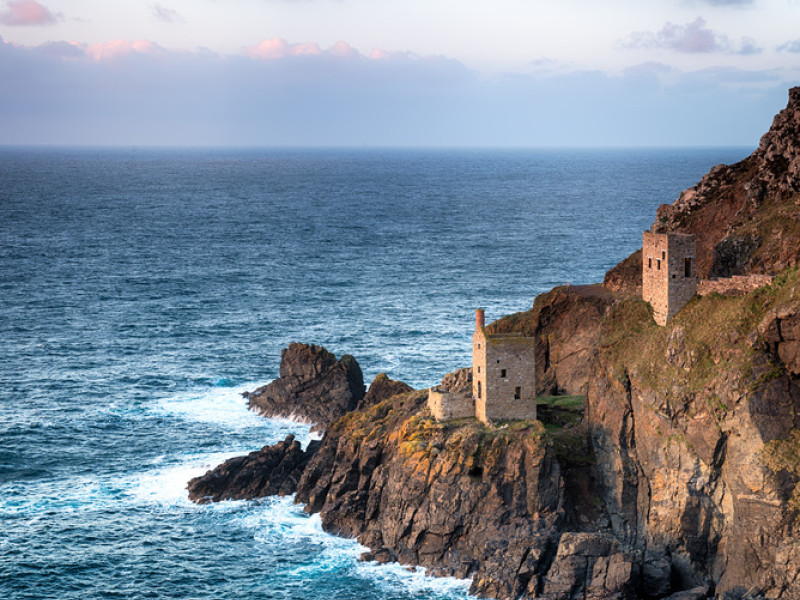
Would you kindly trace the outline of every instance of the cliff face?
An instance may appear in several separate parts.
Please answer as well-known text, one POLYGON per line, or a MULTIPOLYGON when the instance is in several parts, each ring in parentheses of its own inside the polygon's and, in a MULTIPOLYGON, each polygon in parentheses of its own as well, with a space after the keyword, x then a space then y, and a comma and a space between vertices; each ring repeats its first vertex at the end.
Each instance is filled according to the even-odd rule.
POLYGON ((365 558, 428 566, 438 575, 473 576, 472 593, 499 598, 583 598, 590 588, 599 597, 632 597, 635 562, 610 535, 591 533, 561 534, 574 508, 564 487, 556 452, 540 423, 520 421, 498 429, 488 429, 472 418, 436 423, 424 409, 426 394, 418 392, 393 397, 363 412, 351 413, 330 428, 299 482, 297 498, 309 512, 319 512, 326 530, 355 538, 373 550, 365 558))

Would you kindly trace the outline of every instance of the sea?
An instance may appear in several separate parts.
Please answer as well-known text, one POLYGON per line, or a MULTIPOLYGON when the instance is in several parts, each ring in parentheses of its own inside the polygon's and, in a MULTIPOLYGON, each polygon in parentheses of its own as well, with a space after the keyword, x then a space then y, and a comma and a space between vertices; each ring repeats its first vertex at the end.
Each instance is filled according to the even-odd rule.
POLYGON ((468 598, 469 581, 425 576, 424 570, 358 561, 363 549, 355 540, 332 537, 290 497, 196 505, 187 500, 186 482, 226 459, 277 442, 291 432, 305 444, 312 438, 308 425, 249 413, 242 393, 277 378, 281 349, 293 341, 321 344, 334 353, 355 355, 368 381, 382 371, 419 389, 437 383, 445 373, 469 364, 475 308, 485 307, 488 320, 530 308, 535 296, 557 285, 601 282, 605 271, 637 248, 659 205, 672 202, 715 164, 741 161, 753 148, 629 149, 568 150, 0 148, 0 599, 46 599, 338 599, 451 600, 468 598))

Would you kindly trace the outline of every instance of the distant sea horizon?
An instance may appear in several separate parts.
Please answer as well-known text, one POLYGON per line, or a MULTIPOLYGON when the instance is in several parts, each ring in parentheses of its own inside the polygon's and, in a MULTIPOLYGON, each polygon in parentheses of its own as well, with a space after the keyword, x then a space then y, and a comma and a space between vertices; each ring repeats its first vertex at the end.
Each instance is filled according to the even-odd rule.
POLYGON ((312 436, 308 426, 249 413, 241 394, 277 377, 281 348, 293 341, 315 343, 358 359, 368 384, 380 371, 420 389, 437 383, 445 373, 469 364, 474 308, 485 307, 487 321, 530 308, 535 296, 557 285, 600 282, 605 271, 637 249, 660 204, 671 203, 715 164, 742 161, 753 147, 667 148, 229 148, 0 146, 0 330, 4 359, 0 364, 0 563, 0 598, 292 598, 298 600, 379 597, 399 600, 466 599, 469 581, 430 578, 402 567, 358 562, 358 543, 330 536, 289 497, 198 506, 188 502, 185 483, 228 457, 252 451, 294 432, 305 444, 312 436))

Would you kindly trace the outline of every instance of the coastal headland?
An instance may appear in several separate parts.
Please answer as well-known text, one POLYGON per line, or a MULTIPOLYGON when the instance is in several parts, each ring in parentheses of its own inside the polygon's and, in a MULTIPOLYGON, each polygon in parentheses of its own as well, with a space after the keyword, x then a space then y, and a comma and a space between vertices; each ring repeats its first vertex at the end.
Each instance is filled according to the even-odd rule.
MULTIPOLYGON (((325 435, 304 450, 292 439, 230 461, 189 483, 190 498, 201 502, 291 493, 311 513, 319 513, 326 531, 356 538, 371 550, 363 559, 427 566, 433 574, 471 577, 473 594, 500 599, 668 600, 800 598, 800 222, 800 88, 791 89, 787 108, 780 112, 752 155, 737 164, 717 166, 670 205, 659 206, 651 232, 695 234, 697 241, 696 271, 701 280, 719 282, 693 298, 663 327, 655 323, 651 306, 642 300, 642 253, 637 251, 608 272, 602 285, 559 287, 537 297, 530 310, 504 317, 485 327, 490 334, 518 333, 535 340, 538 419, 484 424, 472 417, 438 422, 427 408, 427 390, 416 391, 381 374, 365 391, 359 364, 351 356, 338 360, 323 348, 295 343, 282 356, 280 379, 248 396, 252 406, 267 416, 291 415, 316 422, 325 435), (753 275, 770 276, 757 286, 745 285, 753 275)), ((444 376, 440 389, 464 391, 466 371, 444 376)))

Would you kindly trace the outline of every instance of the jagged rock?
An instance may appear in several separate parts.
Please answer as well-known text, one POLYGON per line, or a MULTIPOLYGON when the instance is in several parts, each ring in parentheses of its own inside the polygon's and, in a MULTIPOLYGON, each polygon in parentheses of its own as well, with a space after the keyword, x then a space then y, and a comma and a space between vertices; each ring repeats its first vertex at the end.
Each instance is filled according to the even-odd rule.
POLYGON ((635 586, 638 576, 636 560, 633 556, 622 552, 616 540, 609 535, 592 533, 563 533, 559 542, 557 554, 545 578, 543 593, 538 597, 544 600, 610 600, 635 599, 635 586))
POLYGON ((334 355, 321 346, 293 343, 281 351, 280 378, 252 392, 245 393, 250 408, 268 417, 292 417, 311 422, 323 428, 349 411, 355 409, 365 394, 362 371, 354 358, 345 354, 338 362, 334 355))
POLYGON ((440 387, 442 390, 451 393, 463 393, 472 394, 472 368, 460 368, 455 371, 446 374, 442 379, 440 387))
POLYGON ((308 512, 319 512, 326 530, 353 537, 373 549, 389 548, 400 563, 430 566, 436 574, 463 577, 474 575, 472 589, 476 594, 501 598, 518 597, 546 567, 548 553, 562 513, 563 498, 558 465, 549 446, 544 443, 542 426, 532 422, 513 431, 494 432, 476 421, 463 421, 458 425, 443 423, 422 416, 426 395, 423 391, 392 397, 367 413, 353 412, 327 431, 319 450, 306 469, 298 486, 297 500, 306 504, 308 512))
POLYGON ((365 395, 357 407, 357 410, 364 410, 381 402, 395 395, 413 391, 412 387, 401 381, 392 380, 384 373, 378 374, 370 385, 365 395))
POLYGON ((285 440, 246 455, 230 459, 204 475, 190 480, 188 486, 190 500, 199 503, 215 502, 225 500, 246 500, 273 495, 289 495, 294 493, 301 474, 319 445, 319 441, 312 441, 306 451, 302 450, 299 442, 295 440, 293 435, 288 435, 285 440))

